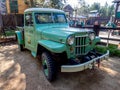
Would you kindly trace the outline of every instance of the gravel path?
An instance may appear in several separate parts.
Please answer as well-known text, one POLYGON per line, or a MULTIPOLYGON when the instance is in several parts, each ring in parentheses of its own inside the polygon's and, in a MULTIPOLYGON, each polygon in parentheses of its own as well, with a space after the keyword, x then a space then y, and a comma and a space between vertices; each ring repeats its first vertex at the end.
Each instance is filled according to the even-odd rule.
POLYGON ((86 70, 81 72, 73 73, 60 73, 56 81, 52 83, 49 83, 44 76, 43 71, 42 73, 40 61, 32 57, 29 51, 20 52, 16 44, 11 44, 4 46, 0 46, 0 90, 120 90, 120 58, 114 57, 112 57, 108 60, 110 61, 103 61, 99 70, 97 67, 93 70, 86 70))

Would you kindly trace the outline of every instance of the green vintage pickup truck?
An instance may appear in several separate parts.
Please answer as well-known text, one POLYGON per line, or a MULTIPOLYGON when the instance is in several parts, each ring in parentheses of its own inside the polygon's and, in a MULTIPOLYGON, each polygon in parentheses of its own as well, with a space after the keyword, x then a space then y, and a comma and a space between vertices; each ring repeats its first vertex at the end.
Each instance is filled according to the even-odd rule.
POLYGON ((32 55, 35 57, 40 56, 40 59, 42 63, 43 71, 46 77, 49 81, 53 81, 57 75, 58 70, 59 71, 64 72, 75 72, 82 71, 89 68, 93 68, 91 67, 94 66, 95 63, 99 62, 104 59, 107 59, 109 55, 109 51, 105 51, 107 52, 104 54, 99 54, 94 48, 96 44, 96 43, 100 42, 100 38, 96 36, 93 30, 84 29, 74 28, 69 27, 64 11, 56 9, 42 8, 31 8, 24 11, 24 30, 16 31, 16 37, 17 35, 19 49, 23 52, 24 48, 30 50, 32 55))

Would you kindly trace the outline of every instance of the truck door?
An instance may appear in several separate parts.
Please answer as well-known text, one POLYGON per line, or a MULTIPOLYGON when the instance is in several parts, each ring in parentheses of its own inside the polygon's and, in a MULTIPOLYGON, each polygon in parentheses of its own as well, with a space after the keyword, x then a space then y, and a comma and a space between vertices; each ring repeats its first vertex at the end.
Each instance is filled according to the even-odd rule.
POLYGON ((35 30, 34 26, 33 17, 32 13, 27 13, 29 14, 25 14, 24 18, 25 17, 24 21, 25 19, 24 25, 24 29, 25 43, 25 47, 30 50, 33 51, 34 51, 35 43, 35 35, 34 37, 35 30))

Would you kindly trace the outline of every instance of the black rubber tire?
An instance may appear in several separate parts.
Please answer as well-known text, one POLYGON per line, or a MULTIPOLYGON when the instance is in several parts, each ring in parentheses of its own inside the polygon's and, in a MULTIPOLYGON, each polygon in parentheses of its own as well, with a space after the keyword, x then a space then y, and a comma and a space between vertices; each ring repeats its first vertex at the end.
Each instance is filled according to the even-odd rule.
POLYGON ((50 82, 55 80, 56 78, 56 74, 57 72, 55 62, 52 58, 52 57, 49 53, 45 52, 43 52, 41 56, 42 64, 42 68, 45 75, 48 81, 50 81, 50 82), (45 74, 44 65, 43 64, 44 60, 46 60, 46 64, 48 72, 48 75, 45 74))

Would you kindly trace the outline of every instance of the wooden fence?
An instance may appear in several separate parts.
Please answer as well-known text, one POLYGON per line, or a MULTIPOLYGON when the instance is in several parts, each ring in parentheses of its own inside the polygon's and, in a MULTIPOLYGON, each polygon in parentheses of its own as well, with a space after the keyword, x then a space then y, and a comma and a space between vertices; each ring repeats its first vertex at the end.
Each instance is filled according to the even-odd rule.
POLYGON ((91 17, 93 18, 89 18, 86 22, 87 25, 93 25, 95 21, 97 21, 101 24, 105 24, 103 25, 107 24, 110 19, 110 17, 91 17))
POLYGON ((107 40, 107 45, 108 47, 109 43, 110 40, 114 41, 118 41, 120 44, 120 38, 111 38, 110 35, 111 34, 113 33, 114 36, 114 33, 117 29, 119 37, 120 35, 120 27, 116 28, 106 27, 99 27, 98 25, 97 29, 95 26, 85 26, 80 28, 84 28, 93 29, 94 30, 96 34, 100 34, 98 33, 102 30, 103 31, 108 31, 108 33, 107 37, 101 37, 101 39, 107 40))
POLYGON ((23 14, 8 14, 4 15, 0 15, 0 34, 5 34, 3 35, 7 34, 5 32, 8 30, 15 30, 16 26, 23 26, 24 20, 23 22, 24 18, 23 20, 23 14))

